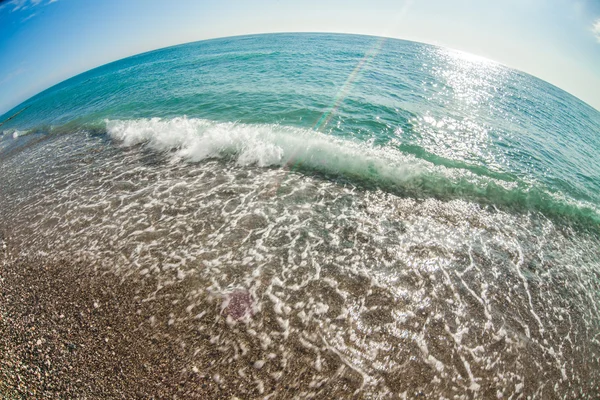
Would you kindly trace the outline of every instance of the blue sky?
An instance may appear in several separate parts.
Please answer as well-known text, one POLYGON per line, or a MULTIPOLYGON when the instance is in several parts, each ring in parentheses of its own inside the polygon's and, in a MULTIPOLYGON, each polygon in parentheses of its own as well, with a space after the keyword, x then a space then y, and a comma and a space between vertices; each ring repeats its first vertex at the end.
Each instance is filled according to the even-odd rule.
POLYGON ((5 0, 0 2, 0 115, 35 94, 67 78, 97 66, 134 54, 171 45, 216 37, 267 32, 349 32, 394 37, 450 47, 486 57, 537 76, 558 86, 600 110, 600 0, 368 0, 325 1, 243 0, 101 0, 5 0))

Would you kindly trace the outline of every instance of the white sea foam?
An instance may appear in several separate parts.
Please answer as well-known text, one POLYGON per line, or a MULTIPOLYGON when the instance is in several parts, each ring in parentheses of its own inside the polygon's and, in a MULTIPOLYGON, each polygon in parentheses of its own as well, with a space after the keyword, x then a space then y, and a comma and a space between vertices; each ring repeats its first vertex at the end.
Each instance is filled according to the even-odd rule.
POLYGON ((282 167, 303 168, 325 174, 344 177, 395 190, 399 189, 417 192, 437 197, 452 199, 458 194, 469 200, 493 201, 497 206, 530 203, 531 208, 541 211, 577 213, 581 210, 595 218, 600 218, 598 207, 592 203, 571 199, 560 193, 551 193, 532 182, 524 183, 525 190, 516 182, 508 182, 475 174, 467 170, 436 165, 390 147, 376 146, 371 143, 342 138, 307 129, 270 124, 248 124, 229 122, 218 122, 195 118, 177 117, 169 119, 106 120, 107 133, 114 139, 126 146, 144 144, 157 151, 172 152, 174 158, 195 162, 207 159, 222 158, 234 159, 237 164, 243 166, 255 165, 261 167, 277 166, 282 167), (530 188, 538 195, 529 195, 530 188))
POLYGON ((19 138, 17 137, 23 136, 27 133, 26 131, 22 131, 15 129, 10 129, 6 130, 0 131, 0 137, 11 137, 14 139, 19 138))
POLYGON ((305 129, 275 125, 261 124, 221 123, 195 118, 178 117, 171 119, 106 120, 107 130, 110 136, 128 146, 144 143, 155 150, 164 151, 175 151, 175 156, 191 161, 199 161, 210 158, 234 157, 238 165, 276 166, 299 165, 327 173, 346 174, 371 177, 393 183, 397 183, 408 180, 417 175, 426 168, 427 163, 391 150, 347 140, 305 129))

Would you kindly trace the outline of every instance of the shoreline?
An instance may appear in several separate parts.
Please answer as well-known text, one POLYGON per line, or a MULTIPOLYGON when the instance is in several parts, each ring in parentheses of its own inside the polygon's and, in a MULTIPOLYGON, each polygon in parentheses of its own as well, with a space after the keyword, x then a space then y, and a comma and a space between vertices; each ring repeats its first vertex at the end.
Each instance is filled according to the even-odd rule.
MULTIPOLYGON (((324 368, 331 376, 317 388, 311 387, 311 367, 303 355, 307 349, 294 349, 300 355, 289 363, 286 374, 269 380, 267 370, 253 360, 261 358, 268 360, 256 343, 252 344, 245 355, 226 364, 214 361, 225 356, 212 340, 215 334, 247 336, 245 329, 229 325, 220 313, 220 299, 203 299, 214 307, 202 317, 214 319, 214 332, 204 332, 191 322, 180 323, 176 317, 188 313, 185 302, 180 302, 184 288, 175 286, 160 289, 162 294, 157 297, 155 283, 150 278, 143 285, 109 271, 99 273, 86 269, 86 263, 65 261, 46 264, 43 258, 8 260, 5 254, 0 257, 0 396, 4 399, 33 398, 136 398, 235 399, 258 398, 289 398, 312 391, 314 398, 363 398, 365 394, 356 392, 362 387, 362 378, 358 373, 342 365, 333 354, 327 359, 334 368, 324 368), (239 366, 248 372, 247 376, 239 376, 239 366), (254 379, 259 373, 264 379, 254 379)), ((417 375, 411 382, 425 384, 417 375)))
MULTIPOLYGON (((277 265, 266 267, 256 284, 262 287, 251 295, 224 285, 217 291, 212 291, 203 268, 212 268, 199 262, 180 279, 169 269, 154 274, 142 269, 129 269, 114 265, 101 267, 102 263, 59 259, 55 248, 39 246, 51 254, 19 246, 5 233, 17 231, 0 228, 0 398, 197 398, 201 399, 308 398, 318 399, 341 398, 437 398, 441 397, 492 398, 514 395, 534 396, 537 392, 548 398, 595 398, 598 386, 597 340, 587 337, 586 310, 566 299, 582 292, 558 275, 546 279, 531 274, 534 264, 523 264, 522 272, 530 276, 525 290, 518 292, 526 275, 506 275, 500 285, 485 293, 492 306, 482 307, 459 274, 466 318, 484 322, 488 311, 496 329, 479 330, 473 322, 467 329, 459 326, 457 309, 446 306, 459 296, 448 286, 435 286, 444 276, 418 278, 418 269, 405 267, 397 282, 411 290, 439 294, 431 305, 422 304, 411 317, 392 326, 399 331, 385 331, 396 318, 393 310, 410 310, 412 299, 395 300, 384 289, 371 284, 367 276, 349 274, 331 264, 323 266, 319 280, 312 280, 303 291, 294 292, 286 299, 279 286, 273 291, 292 306, 317 295, 328 308, 321 314, 307 315, 277 302, 267 284, 278 279, 277 265), (350 296, 364 300, 362 317, 340 316, 344 299, 326 283, 333 280, 350 296), (249 323, 235 323, 226 315, 244 315, 252 301, 260 306, 249 323), (545 307, 543 291, 556 291, 555 307, 563 307, 563 314, 540 312, 556 310, 545 307), (352 358, 351 337, 364 346, 364 358, 352 358), (334 335, 327 336, 326 324, 333 325, 343 335, 338 343, 334 335), (547 339, 560 353, 548 353, 539 343, 547 339), (460 358, 470 348, 477 349, 470 359, 460 358), (396 367, 387 369, 380 366, 392 358, 396 367), (374 342, 387 346, 370 353, 374 342), (225 293, 232 295, 225 308, 225 293), (436 293, 436 287, 447 291, 436 293)), ((481 271, 492 266, 483 254, 473 255, 481 271)), ((435 254, 424 246, 420 249, 428 258, 435 254)), ((549 263, 537 267, 553 269, 549 263)), ((241 273, 233 267, 228 273, 241 273)), ((247 287, 237 281, 236 288, 247 287)))

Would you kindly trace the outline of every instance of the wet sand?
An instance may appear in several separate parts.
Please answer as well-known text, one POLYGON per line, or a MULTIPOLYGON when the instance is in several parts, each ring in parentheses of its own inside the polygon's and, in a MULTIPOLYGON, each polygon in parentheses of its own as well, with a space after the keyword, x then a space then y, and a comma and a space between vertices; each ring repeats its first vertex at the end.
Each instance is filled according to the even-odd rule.
MULTIPOLYGON (((223 357, 218 348, 210 343, 211 333, 198 331, 190 324, 176 324, 172 316, 186 313, 184 304, 176 301, 187 288, 175 285, 162 289, 157 297, 155 283, 150 280, 134 284, 109 272, 100 273, 91 271, 86 264, 65 261, 48 263, 43 258, 8 260, 4 251, 0 265, 0 395, 3 399, 34 398, 188 398, 213 399, 256 398, 271 394, 271 398, 293 398, 311 385, 301 355, 304 349, 296 349, 299 353, 288 374, 269 387, 254 382, 249 373, 245 381, 236 371, 246 362, 249 370, 257 370, 263 367, 252 360, 256 359, 253 348, 239 359, 231 361, 231 369, 215 363, 215 359, 223 357), (233 378, 238 385, 232 388, 233 378)), ((339 365, 337 376, 308 397, 325 398, 353 398, 361 383, 358 375, 339 365)), ((214 301, 214 314, 202 317, 215 319, 214 332, 221 330, 238 331, 223 324, 220 301, 214 301)))

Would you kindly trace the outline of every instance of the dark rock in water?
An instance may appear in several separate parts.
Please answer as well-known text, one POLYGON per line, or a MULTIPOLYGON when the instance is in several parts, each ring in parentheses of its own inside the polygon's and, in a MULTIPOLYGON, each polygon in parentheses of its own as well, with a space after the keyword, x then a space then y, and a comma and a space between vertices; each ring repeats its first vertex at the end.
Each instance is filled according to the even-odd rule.
POLYGON ((241 319, 248 315, 249 316, 253 316, 253 308, 254 300, 251 294, 246 289, 237 289, 225 297, 223 304, 223 313, 225 316, 229 316, 236 321, 241 319))

